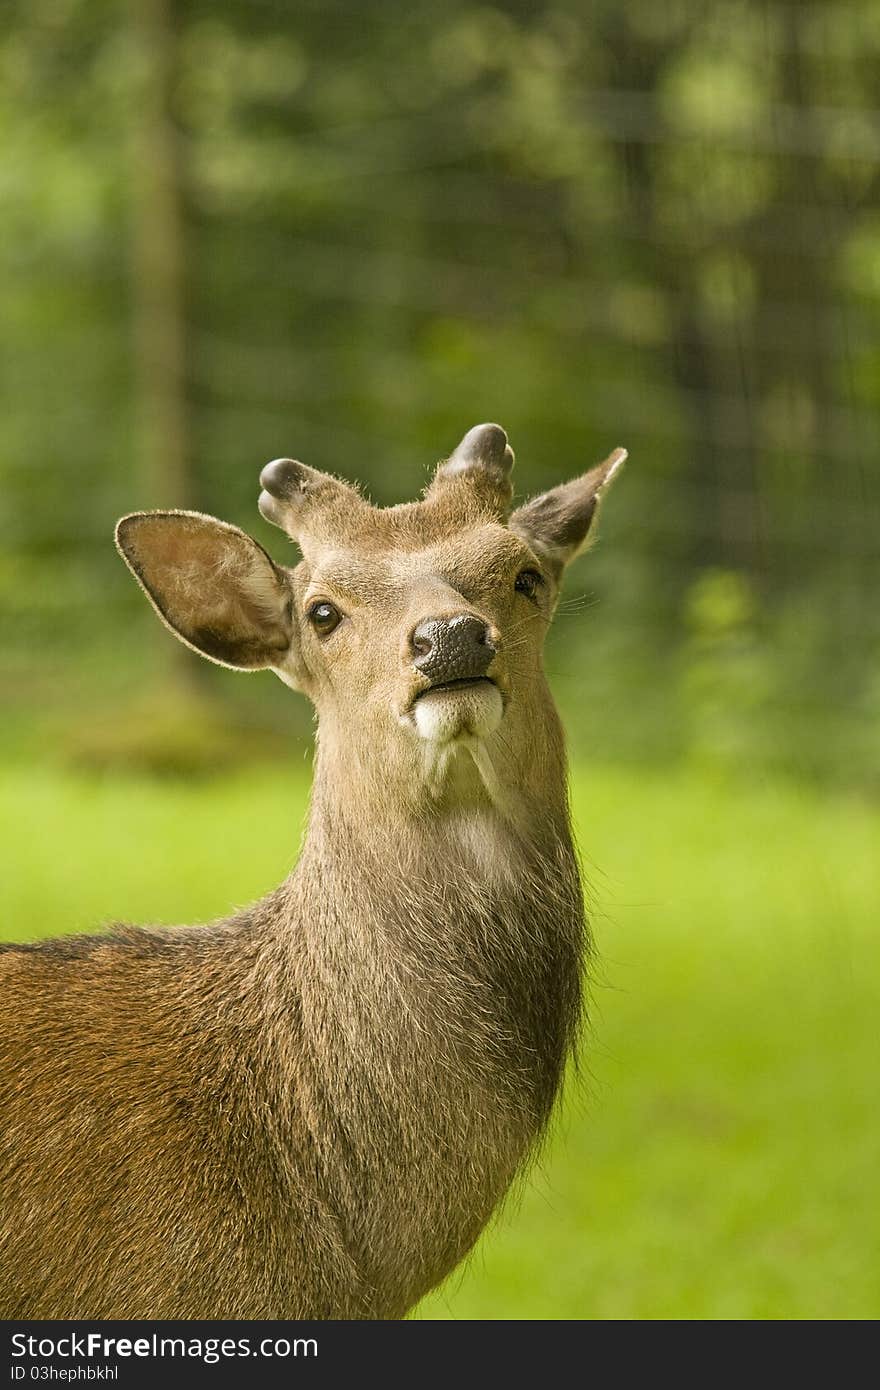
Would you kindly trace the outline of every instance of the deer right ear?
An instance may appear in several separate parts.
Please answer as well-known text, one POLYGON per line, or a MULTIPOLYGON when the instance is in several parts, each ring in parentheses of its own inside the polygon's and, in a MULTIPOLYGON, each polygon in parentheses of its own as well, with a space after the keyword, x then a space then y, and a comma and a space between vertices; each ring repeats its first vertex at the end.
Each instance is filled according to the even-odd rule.
POLYGON ((116 529, 116 543, 121 555, 165 625, 188 646, 214 662, 236 669, 250 670, 283 666, 294 637, 293 595, 289 579, 257 542, 238 528, 196 512, 174 511, 137 513, 122 518, 116 529))
POLYGON ((618 448, 602 463, 583 476, 561 485, 529 501, 509 517, 509 528, 524 539, 558 576, 567 564, 586 548, 593 540, 599 507, 605 493, 627 458, 627 450, 618 448))

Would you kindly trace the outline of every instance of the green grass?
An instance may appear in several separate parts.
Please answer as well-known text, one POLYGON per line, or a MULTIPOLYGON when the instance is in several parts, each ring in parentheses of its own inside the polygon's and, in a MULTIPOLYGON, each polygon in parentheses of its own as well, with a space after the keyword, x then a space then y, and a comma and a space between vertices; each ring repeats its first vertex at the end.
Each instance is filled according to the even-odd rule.
MULTIPOLYGON (((468 1266, 420 1308, 429 1318, 869 1318, 880 1314, 880 1125, 876 1081, 880 1063, 880 814, 868 806, 782 785, 725 786, 686 772, 663 775, 599 768, 581 770, 575 781, 576 822, 589 857, 599 958, 584 1078, 572 1085, 551 1146, 522 1196, 486 1236, 468 1266)), ((184 786, 140 780, 89 781, 21 768, 0 773, 0 833, 5 852, 0 936, 27 937, 92 927, 115 917, 144 921, 202 921, 252 899, 281 878, 296 855, 309 773, 301 763, 288 771, 184 786)))

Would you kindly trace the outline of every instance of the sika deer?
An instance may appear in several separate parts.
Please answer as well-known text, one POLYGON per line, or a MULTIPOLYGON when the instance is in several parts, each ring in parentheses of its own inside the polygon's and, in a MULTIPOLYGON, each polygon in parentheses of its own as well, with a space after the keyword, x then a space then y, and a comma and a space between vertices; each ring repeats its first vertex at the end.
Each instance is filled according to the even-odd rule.
POLYGON ((234 669, 268 668, 313 701, 320 719, 313 795, 305 844, 290 878, 256 905, 207 927, 132 928, 0 949, 0 1316, 7 1318, 400 1318, 465 1256, 544 1132, 579 1021, 586 928, 568 813, 563 740, 540 657, 565 565, 591 537, 600 498, 626 455, 619 449, 595 470, 528 503, 509 516, 513 454, 497 424, 472 429, 417 503, 376 510, 351 486, 285 458, 263 469, 260 510, 301 546, 301 562, 285 569, 239 529, 195 512, 139 513, 118 523, 118 548, 165 624, 195 651, 234 669))

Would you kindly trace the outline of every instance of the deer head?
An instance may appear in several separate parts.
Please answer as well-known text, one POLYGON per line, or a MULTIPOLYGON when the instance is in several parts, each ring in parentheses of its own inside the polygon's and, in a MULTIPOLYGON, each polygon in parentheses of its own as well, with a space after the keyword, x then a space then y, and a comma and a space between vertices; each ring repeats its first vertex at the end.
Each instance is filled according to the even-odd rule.
POLYGON ((261 473, 260 511, 298 544, 302 559, 291 567, 276 565, 261 545, 236 527, 194 512, 141 512, 123 518, 116 529, 119 550, 164 623, 187 645, 215 662, 243 670, 271 668, 286 684, 310 697, 318 712, 322 747, 330 741, 338 756, 369 762, 382 780, 405 779, 411 791, 420 785, 419 770, 436 766, 458 747, 468 747, 477 760, 485 747, 521 748, 524 763, 553 711, 541 670, 541 652, 566 565, 592 541, 600 500, 627 456, 621 448, 585 475, 536 497, 510 514, 513 456, 504 431, 493 423, 474 427, 436 471, 422 501, 384 509, 374 508, 354 486, 289 459, 274 460, 261 473))

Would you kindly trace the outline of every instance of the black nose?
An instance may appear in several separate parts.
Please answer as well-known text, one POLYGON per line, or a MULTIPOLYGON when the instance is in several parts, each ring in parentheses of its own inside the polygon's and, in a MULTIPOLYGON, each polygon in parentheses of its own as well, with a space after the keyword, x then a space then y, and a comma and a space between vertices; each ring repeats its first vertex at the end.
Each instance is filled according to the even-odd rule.
POLYGON ((465 679, 473 679, 484 676, 496 652, 486 623, 476 616, 464 614, 455 617, 425 619, 416 626, 410 637, 414 666, 434 683, 465 679))

